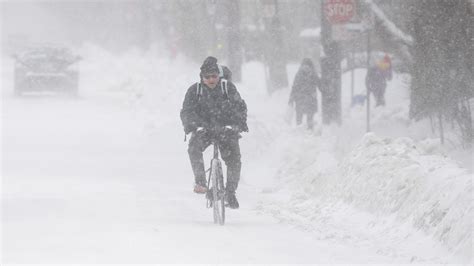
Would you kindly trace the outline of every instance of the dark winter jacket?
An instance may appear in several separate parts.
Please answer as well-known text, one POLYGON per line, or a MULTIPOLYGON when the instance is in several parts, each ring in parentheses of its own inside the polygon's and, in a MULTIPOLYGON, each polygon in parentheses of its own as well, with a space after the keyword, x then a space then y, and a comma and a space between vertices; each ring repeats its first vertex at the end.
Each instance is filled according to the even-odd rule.
POLYGON ((290 95, 289 104, 295 103, 297 109, 301 110, 304 113, 313 113, 317 111, 317 89, 320 85, 320 80, 314 69, 312 62, 304 60, 297 73, 295 77, 290 95))
POLYGON ((369 69, 367 73, 365 83, 366 81, 366 86, 369 90, 370 91, 376 93, 381 90, 385 89, 387 85, 387 80, 391 80, 392 76, 392 72, 391 69, 383 70, 375 66, 370 68, 369 69))
POLYGON ((229 126, 237 126, 240 132, 248 131, 247 122, 247 107, 245 101, 242 99, 235 86, 232 82, 227 82, 227 97, 223 92, 220 81, 216 88, 210 89, 201 82, 202 93, 198 98, 197 88, 197 84, 193 84, 187 91, 180 114, 185 133, 187 134, 194 131, 198 127, 209 128, 229 126))

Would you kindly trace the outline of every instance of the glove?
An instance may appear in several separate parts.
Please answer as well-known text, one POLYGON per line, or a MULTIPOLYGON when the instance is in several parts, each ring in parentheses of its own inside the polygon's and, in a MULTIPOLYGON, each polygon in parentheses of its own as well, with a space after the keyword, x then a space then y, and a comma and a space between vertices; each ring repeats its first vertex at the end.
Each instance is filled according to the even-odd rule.
POLYGON ((186 125, 185 124, 184 129, 185 134, 188 134, 194 131, 195 131, 195 127, 191 125, 186 125))
POLYGON ((224 126, 224 131, 230 131, 239 133, 240 131, 239 127, 235 125, 228 125, 224 126))

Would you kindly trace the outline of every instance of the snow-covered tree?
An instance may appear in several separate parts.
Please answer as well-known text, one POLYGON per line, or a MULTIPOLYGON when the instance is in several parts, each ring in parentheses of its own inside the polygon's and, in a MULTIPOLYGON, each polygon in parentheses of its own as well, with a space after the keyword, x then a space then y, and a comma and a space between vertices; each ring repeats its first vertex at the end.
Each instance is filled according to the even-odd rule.
POLYGON ((473 26, 472 5, 466 0, 423 0, 414 2, 415 6, 413 10, 414 32, 414 44, 412 52, 414 59, 410 114, 412 118, 436 117, 439 123, 440 133, 442 134, 442 119, 453 121, 460 129, 464 143, 472 143, 472 122, 469 101, 473 96, 473 89, 474 83, 472 69, 472 50, 473 26))

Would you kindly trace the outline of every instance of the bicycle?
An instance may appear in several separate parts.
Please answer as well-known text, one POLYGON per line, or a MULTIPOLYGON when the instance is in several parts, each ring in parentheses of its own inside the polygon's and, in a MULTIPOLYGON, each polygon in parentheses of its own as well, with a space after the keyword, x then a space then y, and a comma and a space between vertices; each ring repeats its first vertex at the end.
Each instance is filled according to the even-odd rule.
POLYGON ((212 139, 212 143, 214 147, 214 154, 211 160, 210 168, 205 172, 209 171, 209 176, 207 182, 209 189, 208 193, 212 194, 210 195, 206 194, 208 208, 213 208, 213 213, 214 223, 224 225, 225 221, 225 192, 224 179, 221 160, 219 158, 219 152, 218 145, 216 140, 212 139))
POLYGON ((219 145, 218 143, 220 138, 229 132, 235 132, 236 128, 232 126, 226 126, 222 127, 215 127, 212 129, 205 130, 201 127, 197 132, 203 129, 210 137, 210 144, 214 146, 213 156, 210 164, 210 168, 205 171, 209 173, 207 183, 208 191, 206 192, 207 208, 213 208, 213 213, 214 223, 217 224, 224 225, 225 221, 225 209, 228 205, 226 197, 227 195, 224 183, 224 177, 222 163, 219 157, 219 145))
POLYGON ((209 173, 207 183, 208 190, 206 194, 207 204, 207 208, 213 208, 214 223, 224 225, 225 221, 225 207, 231 206, 227 198, 228 197, 226 188, 224 184, 224 176, 222 162, 219 157, 220 143, 222 139, 233 135, 237 133, 238 127, 226 125, 228 126, 218 126, 208 129, 198 128, 197 132, 205 132, 207 135, 209 143, 214 146, 213 158, 211 159, 210 168, 205 171, 209 173))

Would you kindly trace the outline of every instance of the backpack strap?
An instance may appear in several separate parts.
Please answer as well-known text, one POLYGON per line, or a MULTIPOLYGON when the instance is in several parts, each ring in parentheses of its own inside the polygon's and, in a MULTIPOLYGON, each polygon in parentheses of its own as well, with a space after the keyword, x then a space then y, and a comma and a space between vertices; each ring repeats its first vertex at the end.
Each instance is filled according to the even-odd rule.
POLYGON ((199 101, 202 94, 202 86, 200 82, 197 82, 196 85, 197 85, 196 88, 196 93, 198 101, 199 101))
MULTIPOLYGON (((227 100, 229 99, 228 94, 228 89, 227 82, 229 82, 225 79, 221 79, 221 86, 222 92, 227 100)), ((200 82, 197 82, 196 85, 196 93, 198 101, 200 100, 202 93, 202 86, 200 82)))
POLYGON ((222 78, 221 81, 221 86, 222 92, 227 100, 229 99, 228 95, 228 91, 227 80, 222 78))

